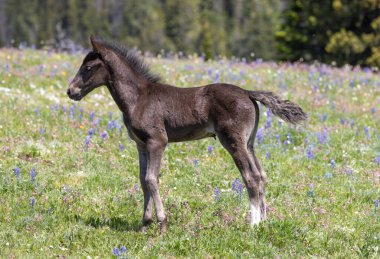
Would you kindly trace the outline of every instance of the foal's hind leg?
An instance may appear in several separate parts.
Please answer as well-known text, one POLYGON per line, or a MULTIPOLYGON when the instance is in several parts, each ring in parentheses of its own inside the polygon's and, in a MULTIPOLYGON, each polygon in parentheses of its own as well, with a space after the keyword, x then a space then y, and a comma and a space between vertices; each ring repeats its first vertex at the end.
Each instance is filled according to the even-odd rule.
POLYGON ((266 173, 261 166, 261 165, 257 157, 256 157, 254 149, 249 149, 250 154, 252 155, 255 162, 255 164, 260 173, 261 180, 260 183, 259 190, 260 202, 261 220, 265 220, 267 216, 266 213, 266 209, 265 192, 266 180, 267 178, 266 173))
POLYGON ((222 133, 218 133, 218 136, 222 144, 228 151, 231 155, 242 176, 244 182, 246 186, 249 196, 250 201, 251 217, 251 225, 253 226, 258 224, 261 220, 260 197, 260 193, 261 177, 260 172, 256 165, 255 161, 250 153, 247 148, 247 144, 243 142, 241 136, 232 137, 222 133))
POLYGON ((267 176, 258 159, 256 156, 254 148, 254 142, 256 133, 255 129, 249 139, 247 147, 249 152, 255 163, 257 169, 259 170, 261 179, 259 189, 260 202, 261 220, 265 220, 267 216, 266 212, 265 189, 267 176))

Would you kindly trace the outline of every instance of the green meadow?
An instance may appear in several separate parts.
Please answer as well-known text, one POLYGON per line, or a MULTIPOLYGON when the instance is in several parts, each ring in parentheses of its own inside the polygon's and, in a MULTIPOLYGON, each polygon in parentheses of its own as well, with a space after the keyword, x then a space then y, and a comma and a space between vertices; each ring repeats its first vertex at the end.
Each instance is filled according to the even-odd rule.
POLYGON ((280 121, 261 105, 259 129, 255 149, 268 176, 267 190, 268 219, 252 229, 249 224, 248 196, 244 187, 240 191, 241 177, 231 158, 218 141, 212 138, 191 142, 169 144, 164 155, 160 176, 160 189, 169 223, 168 234, 159 235, 159 226, 155 223, 144 232, 140 231, 143 208, 143 195, 139 184, 137 151, 122 122, 121 114, 105 87, 96 89, 80 102, 72 102, 66 95, 67 87, 80 65, 85 53, 67 54, 27 49, 0 49, 0 258, 7 258, 203 258, 219 257, 228 258, 380 258, 380 224, 378 202, 380 194, 380 77, 377 71, 346 66, 339 68, 319 64, 256 62, 223 59, 207 62, 195 56, 185 58, 153 56, 145 57, 153 72, 160 74, 163 82, 183 87, 199 86, 215 82, 228 82, 250 90, 267 90, 298 103, 308 114, 307 123, 295 127, 280 121), (119 251, 119 256, 114 255, 115 246, 119 251))

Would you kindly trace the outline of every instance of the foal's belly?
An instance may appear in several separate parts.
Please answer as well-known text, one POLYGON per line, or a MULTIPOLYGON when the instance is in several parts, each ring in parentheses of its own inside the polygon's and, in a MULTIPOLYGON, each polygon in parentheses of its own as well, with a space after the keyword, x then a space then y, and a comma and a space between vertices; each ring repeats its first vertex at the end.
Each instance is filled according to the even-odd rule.
POLYGON ((169 127, 166 128, 166 132, 168 137, 168 141, 171 142, 178 142, 185 141, 196 140, 208 137, 214 137, 216 136, 214 126, 212 122, 209 122, 204 124, 192 125, 186 126, 173 128, 169 127))

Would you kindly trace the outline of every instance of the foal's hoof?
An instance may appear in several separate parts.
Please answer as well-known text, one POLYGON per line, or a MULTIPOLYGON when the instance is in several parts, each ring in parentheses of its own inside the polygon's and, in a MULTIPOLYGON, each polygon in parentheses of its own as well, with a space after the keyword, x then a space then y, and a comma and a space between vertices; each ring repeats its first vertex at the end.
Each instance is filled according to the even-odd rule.
POLYGON ((167 220, 165 219, 164 221, 160 222, 159 223, 160 227, 160 231, 161 235, 165 234, 167 230, 167 220))
POLYGON ((153 221, 151 220, 146 220, 148 221, 143 221, 142 226, 140 230, 142 232, 146 232, 148 228, 151 224, 153 221))

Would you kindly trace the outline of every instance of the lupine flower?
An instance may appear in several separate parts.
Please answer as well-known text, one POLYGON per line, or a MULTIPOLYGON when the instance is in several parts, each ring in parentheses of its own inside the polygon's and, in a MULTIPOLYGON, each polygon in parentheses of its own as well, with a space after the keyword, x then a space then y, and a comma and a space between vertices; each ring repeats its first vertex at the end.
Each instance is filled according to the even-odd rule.
POLYGON ((209 145, 208 148, 208 153, 211 154, 212 154, 213 150, 213 146, 211 145, 209 145))
POLYGON ((19 179, 20 181, 20 175, 21 171, 19 167, 15 167, 13 170, 14 173, 18 181, 19 179))
POLYGON ((122 253, 125 253, 127 250, 125 246, 122 246, 120 249, 121 254, 122 253))
POLYGON ((271 113, 270 109, 267 109, 266 115, 267 113, 267 118, 265 126, 265 129, 269 129, 271 126, 272 119, 271 118, 271 113))
POLYGON ((119 150, 122 151, 125 149, 124 145, 121 143, 119 143, 119 150))
POLYGON ((44 128, 43 129, 42 127, 39 131, 39 132, 41 135, 47 132, 46 131, 44 128))
POLYGON ((312 150, 310 146, 307 148, 307 158, 310 159, 310 160, 315 158, 315 157, 312 150))
POLYGON ((81 121, 83 117, 84 109, 82 108, 80 108, 80 112, 79 119, 81 121))
POLYGON ((327 141, 328 135, 326 127, 323 132, 318 132, 317 134, 318 142, 321 144, 325 144, 327 141))
POLYGON ((32 209, 34 209, 36 200, 34 197, 32 197, 28 200, 30 201, 30 206, 31 204, 32 209))
POLYGON ((320 115, 320 121, 323 122, 327 120, 327 114, 326 113, 322 115, 320 115))
POLYGON ((371 112, 372 114, 376 113, 376 108, 374 106, 372 109, 371 107, 371 112))
POLYGON ((120 255, 118 247, 114 247, 113 252, 113 253, 115 256, 119 256, 120 255))
POLYGON ((87 148, 89 147, 91 136, 89 135, 87 135, 85 139, 85 143, 87 148))
POLYGON ((65 106, 62 106, 62 111, 65 115, 67 109, 66 108, 65 106))
POLYGON ((376 158, 375 156, 374 162, 378 165, 380 165, 380 156, 379 154, 376 158))
POLYGON ((332 178, 332 174, 329 172, 327 172, 325 176, 325 177, 329 179, 332 178))
POLYGON ((270 152, 268 150, 266 153, 266 159, 270 159, 270 152))
POLYGON ((93 112, 91 112, 90 115, 90 120, 93 121, 95 113, 93 112))
POLYGON ((113 121, 109 121, 108 124, 108 129, 111 130, 115 128, 116 127, 116 123, 113 121))
POLYGON ((100 122, 99 118, 95 118, 92 123, 95 127, 98 126, 99 122, 100 122))
POLYGON ((104 140, 107 136, 108 135, 107 131, 103 131, 103 133, 101 135, 102 140, 104 140))
POLYGON ((37 175, 36 169, 34 166, 33 168, 30 172, 31 181, 34 182, 35 180, 36 175, 37 175))
POLYGON ((333 168, 335 167, 335 160, 333 159, 331 159, 330 163, 330 167, 333 168))
POLYGON ((88 134, 92 139, 93 134, 94 136, 95 131, 92 129, 91 128, 88 132, 88 134))
POLYGON ((37 116, 40 116, 40 112, 39 108, 35 108, 34 112, 35 112, 37 116))
POLYGON ((73 104, 70 108, 69 116, 72 120, 74 118, 75 112, 75 107, 73 104))
POLYGON ((315 195, 314 188, 313 190, 314 185, 312 184, 310 184, 309 187, 308 195, 311 197, 314 197, 315 195))
POLYGON ((343 116, 342 115, 341 121, 341 125, 344 125, 345 124, 345 120, 343 116))
POLYGON ((256 138, 257 136, 258 143, 262 143, 263 141, 264 129, 262 128, 260 128, 257 132, 256 138))
POLYGON ((368 139, 370 138, 369 127, 367 126, 365 126, 364 129, 366 136, 367 140, 368 139))
POLYGON ((217 201, 221 200, 220 199, 220 193, 218 188, 216 187, 214 192, 214 196, 217 201))
POLYGON ((111 111, 109 114, 109 119, 112 120, 113 114, 111 111))
POLYGON ((242 184, 239 179, 235 178, 237 179, 233 180, 231 186, 232 184, 232 190, 241 197, 243 192, 243 188, 242 184))

